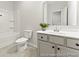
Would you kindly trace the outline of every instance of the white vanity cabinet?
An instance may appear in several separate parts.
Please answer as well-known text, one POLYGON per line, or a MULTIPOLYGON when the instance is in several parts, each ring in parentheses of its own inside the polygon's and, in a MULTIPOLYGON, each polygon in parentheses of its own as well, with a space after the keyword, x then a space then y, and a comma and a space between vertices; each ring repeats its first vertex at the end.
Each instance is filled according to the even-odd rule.
POLYGON ((40 54, 38 55, 46 57, 47 56, 55 56, 55 45, 47 42, 39 41, 39 52, 40 54))
POLYGON ((39 56, 47 57, 45 56, 51 57, 49 56, 55 57, 53 56, 58 57, 74 57, 78 56, 79 58, 79 40, 75 38, 74 40, 72 37, 72 39, 68 37, 63 36, 65 37, 56 35, 52 34, 54 35, 49 34, 37 33, 38 45, 38 50, 39 56))
POLYGON ((61 57, 66 57, 67 55, 67 48, 62 46, 58 46, 57 44, 56 51, 56 56, 61 57))

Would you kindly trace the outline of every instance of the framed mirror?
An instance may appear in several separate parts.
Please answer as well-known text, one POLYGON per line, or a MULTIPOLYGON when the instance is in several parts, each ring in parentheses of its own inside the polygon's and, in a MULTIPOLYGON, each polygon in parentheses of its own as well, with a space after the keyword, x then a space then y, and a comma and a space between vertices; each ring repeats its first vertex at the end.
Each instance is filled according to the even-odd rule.
POLYGON ((52 25, 67 25, 65 26, 77 25, 77 3, 72 1, 46 1, 44 2, 43 3, 43 20, 44 22, 49 24, 52 25))

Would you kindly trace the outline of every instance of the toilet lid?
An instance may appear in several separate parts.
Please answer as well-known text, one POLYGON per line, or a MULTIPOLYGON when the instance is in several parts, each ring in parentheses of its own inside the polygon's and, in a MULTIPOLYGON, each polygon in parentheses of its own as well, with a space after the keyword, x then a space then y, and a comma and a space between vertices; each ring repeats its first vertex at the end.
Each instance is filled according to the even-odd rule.
POLYGON ((28 40, 29 39, 23 37, 18 39, 17 38, 16 43, 20 43, 24 42, 28 40))

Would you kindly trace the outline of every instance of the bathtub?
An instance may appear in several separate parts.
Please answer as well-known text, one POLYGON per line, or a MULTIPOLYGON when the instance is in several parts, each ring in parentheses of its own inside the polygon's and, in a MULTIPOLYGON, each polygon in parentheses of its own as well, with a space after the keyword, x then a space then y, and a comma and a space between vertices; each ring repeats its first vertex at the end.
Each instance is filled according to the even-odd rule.
POLYGON ((0 33, 0 48, 2 48, 10 45, 14 43, 17 38, 19 34, 20 33, 12 32, 7 32, 3 33, 0 33))

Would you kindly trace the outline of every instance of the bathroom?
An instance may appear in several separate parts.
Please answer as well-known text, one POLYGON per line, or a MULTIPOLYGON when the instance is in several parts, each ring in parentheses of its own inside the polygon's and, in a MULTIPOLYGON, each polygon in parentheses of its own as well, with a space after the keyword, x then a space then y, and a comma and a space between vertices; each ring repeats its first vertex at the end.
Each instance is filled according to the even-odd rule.
POLYGON ((78 39, 79 39, 78 35, 79 29, 79 16, 78 18, 79 12, 79 6, 78 8, 79 2, 77 1, 0 1, 0 57, 74 57, 79 57, 79 55, 75 55, 78 54, 79 54, 79 47, 78 49, 79 44, 77 43, 79 43, 78 39), (44 29, 41 25, 40 27, 41 22, 42 24, 46 24, 47 25, 44 29), (65 53, 68 51, 70 53, 65 53), (29 37, 31 38, 26 38, 29 37), (29 35, 31 36, 28 36, 29 35))

